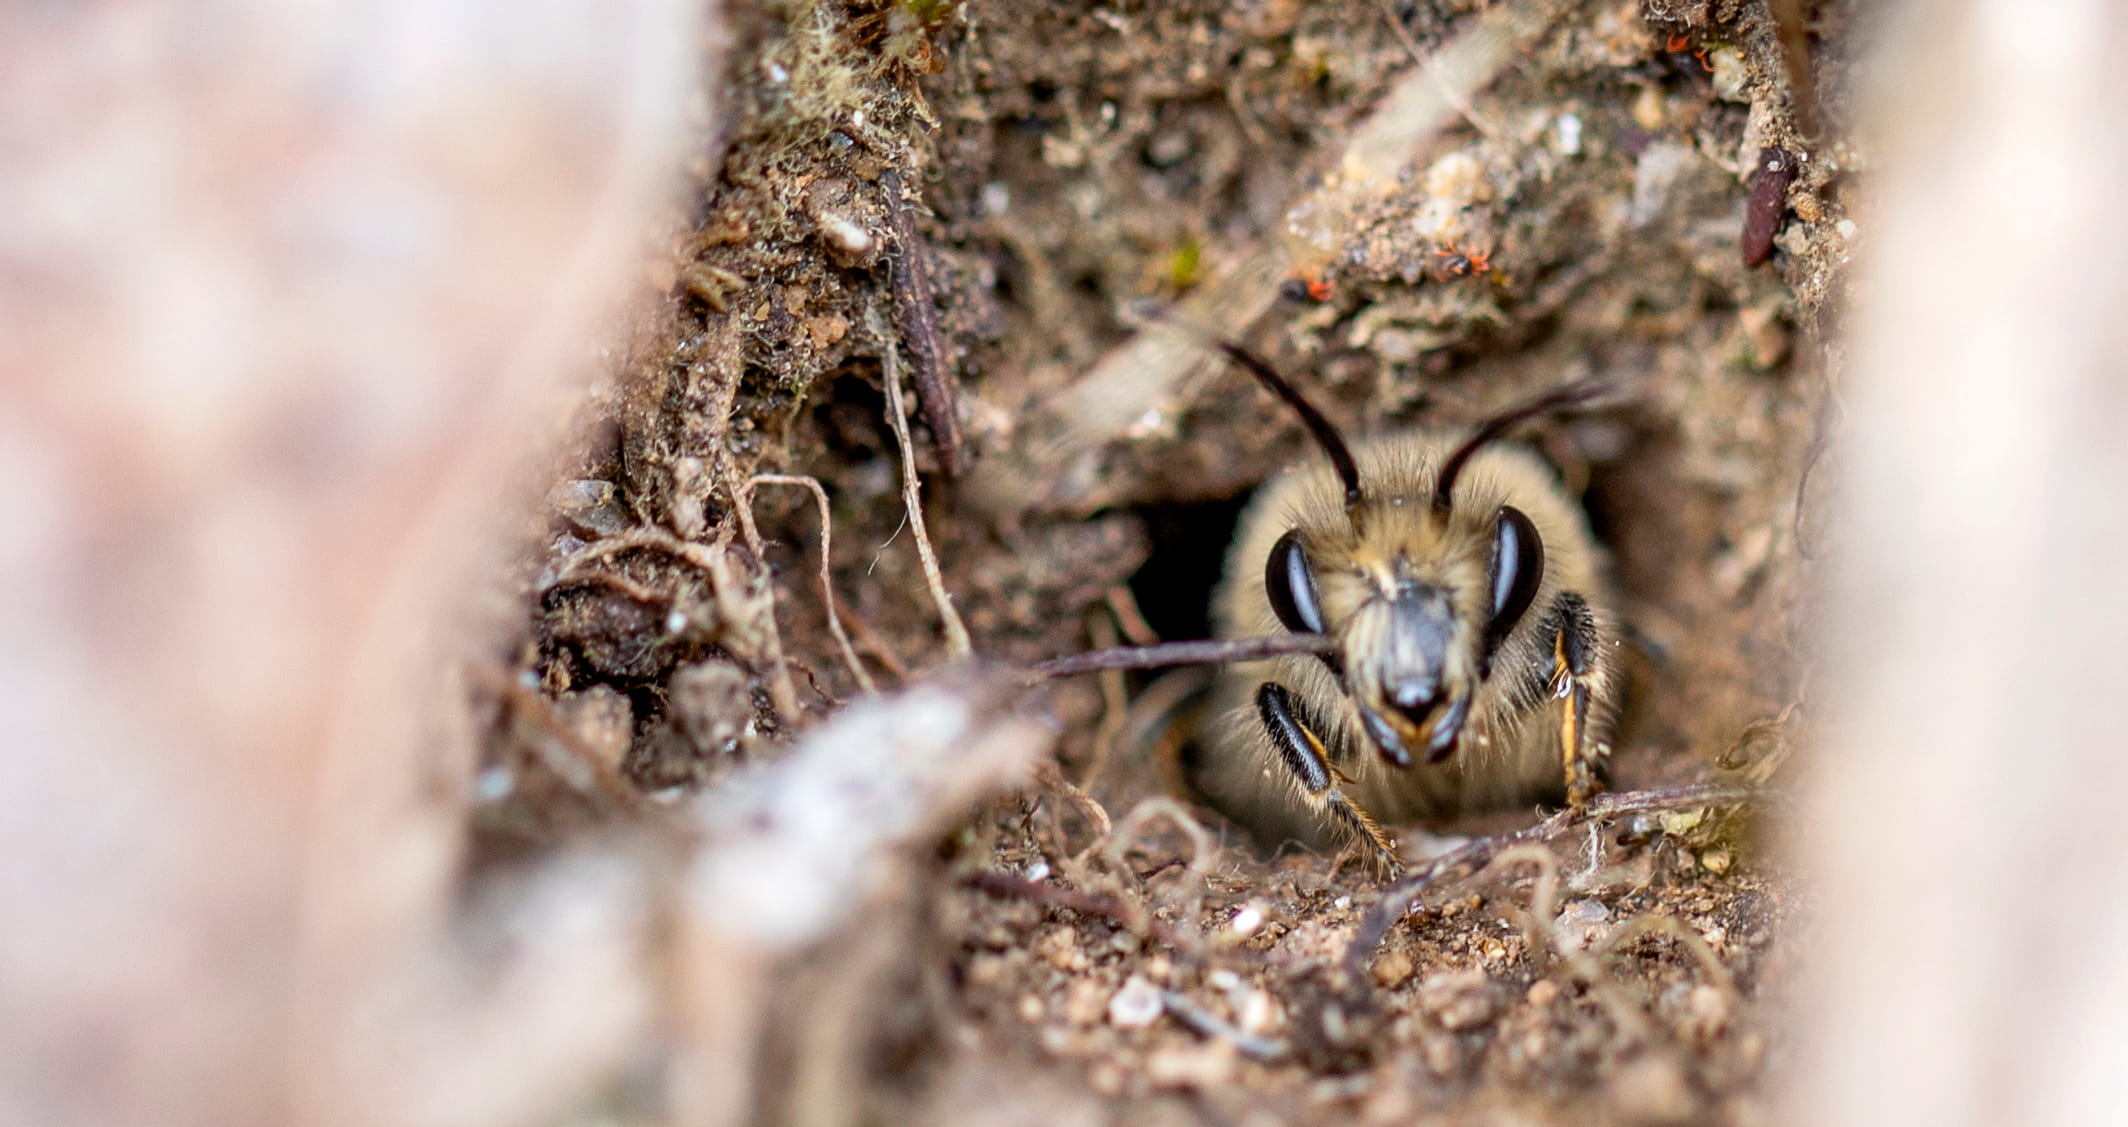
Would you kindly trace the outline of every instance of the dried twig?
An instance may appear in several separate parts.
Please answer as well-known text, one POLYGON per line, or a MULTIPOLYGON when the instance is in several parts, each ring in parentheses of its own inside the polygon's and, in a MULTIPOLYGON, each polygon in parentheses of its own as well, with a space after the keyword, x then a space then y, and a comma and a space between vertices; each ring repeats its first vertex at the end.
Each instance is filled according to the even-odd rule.
POLYGON ((900 173, 890 169, 881 177, 886 197, 886 210, 894 240, 887 253, 897 329, 908 352, 919 405, 934 439, 942 470, 949 477, 959 477, 966 462, 958 427, 958 388, 954 373, 948 369, 936 320, 936 309, 929 275, 900 173))
POLYGON ((757 474, 748 480, 748 503, 742 507, 750 508, 752 488, 763 483, 805 487, 811 491, 816 502, 821 524, 820 581, 827 612, 828 626, 842 652, 846 664, 864 693, 876 696, 877 689, 869 674, 864 668, 842 624, 832 583, 830 564, 831 540, 831 507, 826 492, 817 479, 804 475, 757 474))
POLYGON ((1517 831, 1479 838, 1436 858, 1384 889, 1361 923, 1345 955, 1345 969, 1356 980, 1392 926, 1426 888, 1450 876, 1472 874, 1515 846, 1552 840, 1583 824, 1623 815, 1706 806, 1742 804, 1757 794, 1753 789, 1715 782, 1651 788, 1631 792, 1599 795, 1580 808, 1565 808, 1533 825, 1517 831))
POLYGON ((1061 656, 1036 664, 1031 671, 1035 681, 1120 669, 1148 669, 1182 665, 1195 665, 1253 661, 1281 655, 1329 653, 1337 646, 1335 640, 1325 635, 1296 633, 1291 634, 1232 639, 1174 642, 1145 646, 1126 646, 1061 656))
POLYGON ((1772 17, 1781 47, 1781 56, 1787 80, 1794 127, 1803 139, 1814 140, 1821 136, 1821 117, 1809 55, 1810 34, 1802 0, 1769 0, 1768 10, 1772 17))
POLYGON ((1188 1028, 1202 1036, 1231 1044, 1241 1054, 1260 1061, 1273 1062, 1284 1060, 1290 1051, 1290 1044, 1282 1038, 1268 1038, 1251 1035, 1205 1010, 1185 995, 1171 990, 1162 990, 1160 996, 1165 1010, 1188 1028))
POLYGON ((951 656, 957 659, 968 659, 973 653, 971 639, 946 590, 924 518, 920 495, 920 486, 903 398, 898 350, 876 322, 873 327, 883 346, 882 360, 890 420, 900 451, 903 474, 903 498, 929 588, 941 618, 951 656))

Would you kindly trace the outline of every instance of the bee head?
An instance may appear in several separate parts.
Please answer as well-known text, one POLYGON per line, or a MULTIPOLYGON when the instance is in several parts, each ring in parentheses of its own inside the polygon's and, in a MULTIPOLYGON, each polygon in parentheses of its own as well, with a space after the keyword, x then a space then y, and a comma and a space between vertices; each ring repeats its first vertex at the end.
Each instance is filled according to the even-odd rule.
POLYGON ((1369 503, 1367 519, 1346 527, 1296 528, 1279 539, 1266 562, 1265 590, 1274 613, 1289 630, 1329 634, 1339 647, 1324 658, 1342 679, 1369 736, 1387 762, 1405 768, 1420 758, 1438 763, 1453 755, 1494 652, 1531 606, 1545 573, 1543 545, 1530 519, 1513 506, 1497 505, 1490 512, 1412 513, 1369 503))
POLYGON ((1334 426, 1267 363, 1236 344, 1221 341, 1219 348, 1294 409, 1333 465, 1343 492, 1343 517, 1289 530, 1274 546, 1265 563, 1265 592, 1274 614, 1288 630, 1330 635, 1339 647, 1324 658, 1354 701, 1363 726, 1385 761, 1406 768, 1421 757, 1437 764, 1453 755, 1496 650, 1532 606, 1545 572, 1544 544, 1532 520, 1512 505, 1458 499, 1456 484, 1473 457, 1517 425, 1537 415, 1587 402, 1609 391, 1603 384, 1577 383, 1508 408, 1486 419, 1439 464, 1426 497, 1375 496, 1362 484, 1356 461, 1334 426))

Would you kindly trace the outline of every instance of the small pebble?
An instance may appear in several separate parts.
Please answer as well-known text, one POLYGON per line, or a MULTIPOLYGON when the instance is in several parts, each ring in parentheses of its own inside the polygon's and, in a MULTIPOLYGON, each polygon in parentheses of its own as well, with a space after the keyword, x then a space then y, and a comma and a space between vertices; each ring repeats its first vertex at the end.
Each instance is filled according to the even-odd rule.
POLYGON ((870 257, 878 248, 878 240, 859 222, 843 214, 825 211, 816 216, 822 238, 839 257, 849 260, 861 260, 870 257))
POLYGON ((1099 982, 1082 978, 1072 982, 1066 992, 1064 1007, 1064 1017, 1071 1024, 1077 1026, 1089 1026, 1099 1021, 1108 1003, 1105 990, 1099 982))
POLYGON ((1189 156, 1193 146, 1189 133, 1175 130, 1156 134, 1147 145, 1147 159, 1157 167, 1166 168, 1179 163, 1189 156))
POLYGON ((1642 86, 1629 109, 1636 124, 1649 133, 1662 129, 1667 119, 1667 106, 1660 88, 1653 86, 1642 86))
POLYGON ((1070 926, 1063 926, 1046 933, 1037 944, 1037 952, 1050 964, 1060 970, 1073 970, 1075 958, 1078 954, 1076 933, 1070 926))
POLYGON ((1562 909, 1555 924, 1555 934, 1562 948, 1578 950, 1588 945, 1595 931, 1610 919, 1609 909, 1599 901, 1591 899, 1582 899, 1568 902, 1562 909))
POLYGON ((1749 73, 1741 53, 1732 47, 1721 47, 1708 52, 1708 60, 1711 66, 1711 86, 1717 97, 1730 102, 1747 102, 1751 99, 1748 87, 1749 73))
POLYGON ((1006 971, 1006 962, 1003 956, 989 953, 982 953, 974 956, 969 962, 965 974, 966 980, 971 986, 984 987, 998 983, 1003 979, 1006 971))
POLYGON ((1437 1076, 1446 1077, 1458 1075, 1463 1071, 1465 1055, 1461 1038, 1431 1031, 1422 1037, 1419 1042, 1420 1052, 1428 1069, 1437 1076))
POLYGON ((1684 1073, 1676 1061, 1665 1056, 1650 1055, 1625 1065, 1613 1078, 1611 1092, 1619 1110, 1627 1120, 1649 1123, 1679 1123, 1691 1121, 1696 1110, 1696 1104, 1684 1073))
POLYGON ((1181 1049, 1166 1049, 1150 1054, 1145 1063, 1147 1078, 1158 1088, 1204 1090, 1218 1087, 1230 1079, 1235 1063, 1233 1049, 1222 1041, 1181 1049))
POLYGON ((1558 151, 1563 155, 1577 155, 1581 150, 1582 122, 1578 115, 1570 113, 1560 115, 1555 124, 1558 151))
POLYGON ((1686 1000, 1684 1015, 1678 1023, 1679 1037, 1689 1043, 1704 1046, 1719 1038, 1726 1029, 1730 1019, 1730 1004, 1723 992, 1710 985, 1703 984, 1693 988, 1686 1000))
POLYGON ((1163 1005, 1159 992, 1149 981, 1137 975, 1131 975, 1109 1000, 1107 1010, 1109 1022, 1121 1029, 1141 1028, 1151 1025, 1161 1014, 1163 1005))
POLYGON ((1392 950, 1377 958, 1370 971, 1375 982, 1384 989, 1394 989, 1410 979, 1416 968, 1410 956, 1401 950, 1392 950))
POLYGON ((493 802, 508 797, 514 789, 515 780, 514 773, 508 766, 496 765, 484 769, 476 777, 475 792, 480 801, 493 802))
POLYGON ((1446 1030, 1459 1031, 1474 1028, 1490 1021, 1497 1011, 1498 994, 1491 981, 1481 972, 1439 972, 1424 979, 1419 988, 1419 1005, 1446 1030))

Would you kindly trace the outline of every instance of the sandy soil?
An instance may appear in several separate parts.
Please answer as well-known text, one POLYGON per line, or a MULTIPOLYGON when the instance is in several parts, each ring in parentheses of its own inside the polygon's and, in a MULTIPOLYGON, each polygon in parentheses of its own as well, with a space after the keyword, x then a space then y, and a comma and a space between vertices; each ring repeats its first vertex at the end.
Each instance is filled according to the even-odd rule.
MULTIPOLYGON (((1000 500, 979 486, 991 468, 1040 462, 1039 415, 1129 332, 1132 301, 1185 298, 1251 246, 1284 239, 1287 210, 1394 81, 1489 9, 1475 2, 1074 4, 792 1, 736 4, 730 117, 703 130, 694 209, 645 273, 660 296, 633 327, 612 397, 597 404, 521 580, 528 612, 515 681, 487 690, 488 760, 521 783, 482 809, 478 879, 581 835, 630 827, 660 801, 768 760, 864 689, 827 624, 818 578, 823 542, 813 496, 787 483, 734 489, 755 474, 815 477, 830 498, 832 585, 864 675, 886 692, 952 660, 904 510, 881 358, 958 385, 953 414, 925 387, 916 432, 928 530, 976 655, 1015 664, 1144 635, 1199 637, 1238 504, 1268 471, 1312 453, 1295 421, 1237 374, 1206 365, 1160 420, 1105 447, 1090 501, 1000 500)), ((1185 675, 1081 678, 1029 698, 1061 734, 1044 781, 978 808, 867 921, 867 939, 813 951, 786 968, 758 1058, 764 1114, 803 1119, 817 1023, 857 1031, 831 1078, 859 1118, 1064 1122, 1490 1121, 1757 1122, 1783 1053, 1776 1017, 1804 904, 1734 810, 1608 818, 1433 883, 1379 944, 1354 943, 1383 883, 1348 857, 1259 857, 1175 781, 1185 675)), ((1629 390, 1620 403, 1529 436, 1581 493, 1610 558, 1634 654, 1634 687, 1613 789, 1769 777, 1801 727, 1797 642, 1810 522, 1799 508, 1835 354, 1825 324, 1844 275, 1846 5, 1805 6, 1809 90, 1799 96, 1777 27, 1759 5, 1569 4, 1421 156, 1404 184, 1351 212, 1248 337, 1355 434, 1418 421, 1455 423, 1559 381, 1602 376, 1629 390), (1751 191, 1764 150, 1808 155, 1786 196, 1751 191), (1767 263, 1746 267, 1747 226, 1779 220, 1767 263)), ((1512 811, 1431 830, 1462 836, 1529 827, 1539 813, 1512 811)))

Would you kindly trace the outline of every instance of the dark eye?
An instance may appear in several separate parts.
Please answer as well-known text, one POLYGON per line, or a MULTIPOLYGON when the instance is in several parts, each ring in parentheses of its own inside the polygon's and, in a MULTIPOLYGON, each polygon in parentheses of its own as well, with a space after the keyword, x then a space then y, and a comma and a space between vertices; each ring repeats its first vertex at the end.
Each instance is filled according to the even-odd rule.
POLYGON ((1266 562, 1265 587, 1270 604, 1279 621, 1291 632, 1324 633, 1324 625, 1311 569, 1294 531, 1289 531, 1275 543, 1266 562))
POLYGON ((1503 506, 1497 516, 1492 567, 1492 615, 1487 628, 1488 650, 1500 643, 1519 621, 1534 600, 1544 573, 1544 557, 1541 539, 1530 518, 1512 506, 1503 506))

